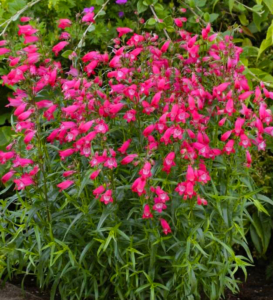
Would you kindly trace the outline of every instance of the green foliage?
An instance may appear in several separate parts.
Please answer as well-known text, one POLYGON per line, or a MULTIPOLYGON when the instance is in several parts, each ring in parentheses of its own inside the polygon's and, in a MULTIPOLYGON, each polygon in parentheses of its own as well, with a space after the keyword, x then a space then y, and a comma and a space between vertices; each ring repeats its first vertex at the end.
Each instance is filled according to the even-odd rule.
MULTIPOLYGON (((239 267, 246 273, 246 267, 250 265, 252 257, 246 243, 243 220, 249 216, 247 209, 252 202, 248 200, 256 194, 240 163, 231 158, 226 166, 224 161, 216 160, 212 167, 213 173, 219 177, 219 182, 213 182, 206 194, 209 204, 206 208, 196 206, 193 200, 181 203, 180 197, 173 195, 172 213, 168 216, 176 230, 172 236, 163 237, 151 220, 146 225, 139 219, 140 211, 132 210, 121 202, 106 207, 86 197, 77 199, 70 197, 77 189, 63 195, 51 192, 47 203, 40 194, 35 193, 31 189, 27 192, 18 193, 1 203, 2 218, 1 229, 3 239, 0 254, 2 258, 2 269, 7 271, 9 279, 14 274, 35 274, 41 287, 51 287, 52 300, 57 289, 63 299, 83 299, 90 296, 96 299, 113 299, 115 294, 119 299, 147 299, 147 295, 152 299, 182 299, 186 294, 189 299, 200 299, 200 288, 202 288, 209 299, 219 299, 226 287, 235 292, 238 288, 234 274, 239 267), (235 243, 247 251, 247 258, 236 254, 232 247, 235 243), (224 184, 227 173, 232 180, 224 184), (27 200, 30 194, 31 202, 27 200)), ((263 232, 256 215, 253 219, 253 224, 262 236, 263 232)), ((80 180, 83 184, 82 189, 89 189, 90 183, 84 180, 86 175, 82 173, 80 180)), ((123 186, 118 189, 122 200, 123 186)), ((259 207, 263 210, 262 202, 257 202, 259 207)), ((171 183, 166 183, 165 189, 171 183)))

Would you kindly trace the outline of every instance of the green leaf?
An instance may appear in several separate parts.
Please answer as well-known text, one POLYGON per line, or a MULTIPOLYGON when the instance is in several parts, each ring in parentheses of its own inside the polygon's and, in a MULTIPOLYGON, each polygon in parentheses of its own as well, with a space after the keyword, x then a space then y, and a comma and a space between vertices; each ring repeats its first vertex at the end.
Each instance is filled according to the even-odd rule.
POLYGON ((145 12, 148 8, 148 6, 144 5, 143 1, 141 0, 139 0, 137 3, 137 11, 139 14, 145 12))
POLYGON ((258 54, 257 59, 259 59, 260 55, 268 48, 272 45, 272 40, 270 39, 266 39, 264 40, 263 40, 260 46, 258 54))
POLYGON ((255 247, 259 253, 262 253, 262 245, 261 240, 257 234, 257 233, 254 226, 252 224, 250 227, 250 233, 251 239, 255 247))
POLYGON ((195 3, 197 7, 204 7, 206 4, 207 0, 195 0, 195 3))
POLYGON ((230 12, 232 12, 235 0, 229 0, 229 8, 230 12))
POLYGON ((98 14, 98 16, 105 15, 107 13, 103 10, 101 10, 98 14))
POLYGON ((245 14, 241 14, 237 17, 239 17, 240 22, 242 25, 247 26, 249 23, 248 19, 247 19, 245 14))
POLYGON ((142 291, 150 286, 150 284, 146 284, 141 286, 134 292, 137 293, 138 293, 142 291))
POLYGON ((157 13, 161 11, 164 11, 164 9, 163 5, 162 5, 158 3, 154 6, 156 13, 157 13))
POLYGON ((271 205, 273 205, 273 200, 264 195, 260 194, 257 194, 257 198, 262 201, 269 203, 271 205))
POLYGON ((219 17, 219 14, 215 13, 213 13, 209 15, 209 22, 212 23, 219 17))
POLYGON ((244 50, 242 54, 241 53, 241 57, 247 58, 252 57, 257 57, 259 49, 259 48, 252 46, 246 46, 242 48, 244 49, 242 50, 244 50))
POLYGON ((268 215, 270 214, 268 212, 263 205, 257 200, 253 199, 253 202, 256 207, 260 213, 261 212, 262 212, 268 215))
POLYGON ((153 26, 152 25, 156 24, 156 22, 155 18, 150 18, 149 20, 148 18, 147 25, 153 26))
POLYGON ((67 58, 74 52, 71 50, 67 50, 61 54, 62 57, 67 58))
POLYGON ((0 146, 4 146, 8 144, 11 140, 11 136, 13 132, 12 131, 10 126, 2 126, 4 127, 0 127, 0 146))
POLYGON ((94 27, 96 26, 92 24, 92 25, 88 27, 88 32, 90 32, 94 31, 96 27, 94 27))
POLYGON ((203 17, 206 22, 209 22, 210 17, 209 13, 205 12, 207 13, 204 13, 203 17))
POLYGON ((263 8, 263 5, 256 4, 258 5, 254 5, 252 8, 253 11, 257 12, 261 12, 263 8))
POLYGON ((0 116, 0 125, 6 124, 5 123, 7 119, 8 121, 10 117, 10 113, 6 113, 1 115, 0 116))
POLYGON ((271 13, 272 15, 273 13, 273 1, 271 0, 263 0, 263 2, 268 8, 271 13))

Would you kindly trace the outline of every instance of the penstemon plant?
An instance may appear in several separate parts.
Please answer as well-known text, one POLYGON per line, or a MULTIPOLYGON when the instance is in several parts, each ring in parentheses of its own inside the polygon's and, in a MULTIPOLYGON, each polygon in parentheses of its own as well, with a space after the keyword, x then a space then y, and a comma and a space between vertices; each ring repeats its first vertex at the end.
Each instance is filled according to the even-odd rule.
MULTIPOLYGON (((114 39, 111 53, 89 52, 82 56, 79 51, 69 51, 69 37, 64 30, 72 25, 70 19, 59 20, 60 40, 52 49, 53 55, 31 24, 19 25, 19 33, 25 45, 16 42, 17 51, 9 48, 1 41, 1 55, 9 55, 10 72, 2 77, 3 83, 14 87, 14 96, 8 100, 14 109, 12 121, 13 141, 0 155, 0 164, 7 164, 8 171, 2 178, 7 190, 16 185, 14 196, 1 201, 1 273, 4 280, 16 274, 35 275, 41 288, 50 287, 53 300, 57 290, 62 299, 203 299, 219 299, 227 288, 234 292, 238 290, 235 274, 239 267, 245 272, 252 260, 245 238, 244 221, 248 217, 247 206, 254 205, 263 212, 262 198, 251 177, 251 152, 266 150, 265 135, 273 135, 272 116, 266 102, 273 96, 262 83, 252 91, 243 73, 244 69, 239 60, 242 49, 232 44, 232 37, 211 33, 210 24, 203 29, 201 35, 193 35, 182 29, 187 18, 180 17, 174 20, 177 31, 166 40, 150 33, 136 34, 129 28, 117 28, 118 37, 114 39), (70 69, 63 68, 58 54, 65 49, 69 54, 70 69), (247 257, 235 254, 234 247, 242 247, 247 257)), ((94 23, 94 12, 86 12, 83 22, 94 23)), ((29 18, 23 17, 21 22, 30 22, 29 18)))

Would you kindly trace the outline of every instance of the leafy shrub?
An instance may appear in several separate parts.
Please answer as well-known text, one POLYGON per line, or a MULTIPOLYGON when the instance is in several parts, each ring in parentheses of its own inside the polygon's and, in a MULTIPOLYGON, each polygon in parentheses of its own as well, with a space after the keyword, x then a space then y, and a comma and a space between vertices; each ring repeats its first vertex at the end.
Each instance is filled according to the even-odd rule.
MULTIPOLYGON (((7 164, 9 171, 1 178, 9 190, 15 184, 16 193, 11 197, 1 201, 1 275, 6 279, 18 273, 35 275, 40 287, 51 287, 53 299, 57 289, 63 299, 93 298, 98 299, 201 299, 202 292, 210 299, 219 299, 226 287, 235 292, 238 288, 234 274, 240 268, 245 272, 252 258, 245 240, 244 219, 247 215, 247 207, 254 205, 260 211, 264 211, 263 203, 267 199, 259 195, 251 176, 251 152, 266 150, 265 135, 272 135, 272 117, 265 101, 273 96, 263 84, 252 91, 243 73, 245 68, 239 62, 242 49, 232 44, 232 37, 211 33, 210 25, 203 29, 200 38, 181 28, 186 20, 183 15, 174 20, 176 38, 170 41, 149 33, 135 34, 130 28, 118 27, 119 38, 114 38, 110 53, 90 52, 81 57, 63 40, 53 47, 54 56, 31 25, 21 25, 18 33, 22 37, 13 50, 2 46, 2 51, 13 57, 10 61, 11 72, 1 77, 4 83, 14 87, 14 96, 8 100, 14 109, 12 127, 14 131, 13 142, 0 155, 0 164, 7 164), (248 257, 235 254, 233 246, 242 247, 248 257), (65 66, 71 61, 70 69, 62 68, 61 60, 65 66)), ((66 38, 65 30, 73 26, 69 19, 61 19, 58 26, 61 40, 66 38)), ((92 27, 94 13, 88 13, 84 15, 92 27)))

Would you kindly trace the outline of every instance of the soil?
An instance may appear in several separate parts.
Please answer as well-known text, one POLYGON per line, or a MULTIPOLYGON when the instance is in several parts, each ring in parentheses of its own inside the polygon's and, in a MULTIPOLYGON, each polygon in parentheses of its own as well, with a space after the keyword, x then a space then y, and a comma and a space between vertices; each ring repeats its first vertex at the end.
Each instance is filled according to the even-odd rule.
MULTIPOLYGON (((29 293, 36 296, 37 297, 42 300, 49 300, 50 298, 50 291, 41 291, 37 286, 35 280, 35 278, 31 276, 27 276, 24 281, 24 290, 29 293)), ((22 275, 17 277, 13 278, 13 279, 10 283, 18 287, 19 288, 21 288, 21 283, 23 279, 22 275)), ((1 300, 1 296, 0 298, 1 300)))
POLYGON ((269 261, 260 261, 262 260, 255 262, 255 267, 251 268, 248 268, 248 275, 247 280, 248 281, 244 282, 244 275, 240 276, 238 279, 242 281, 240 285, 240 291, 237 295, 232 295, 232 293, 228 292, 225 299, 230 300, 273 300, 273 278, 267 279, 266 276, 266 269, 269 261))

